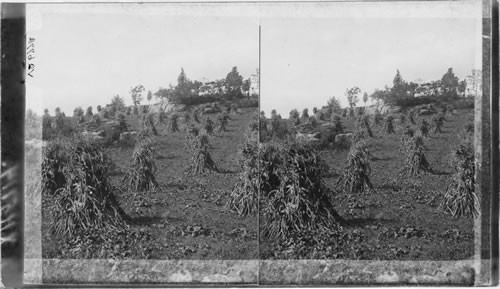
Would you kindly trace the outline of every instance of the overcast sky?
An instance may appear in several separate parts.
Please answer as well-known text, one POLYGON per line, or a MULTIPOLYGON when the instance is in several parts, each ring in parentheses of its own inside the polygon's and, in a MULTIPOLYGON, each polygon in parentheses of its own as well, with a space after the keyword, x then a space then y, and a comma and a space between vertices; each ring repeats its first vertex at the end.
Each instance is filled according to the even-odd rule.
POLYGON ((58 106, 70 116, 76 106, 88 107, 108 104, 113 95, 118 94, 124 98, 127 104, 131 104, 129 92, 130 87, 140 84, 154 93, 161 87, 168 87, 170 82, 175 85, 182 66, 190 79, 196 80, 225 78, 233 66, 237 66, 240 74, 247 78, 258 69, 258 19, 254 17, 235 17, 202 14, 203 6, 193 7, 186 13, 175 13, 172 5, 150 5, 147 10, 138 5, 40 5, 28 5, 28 36, 35 37, 35 65, 34 78, 28 79, 27 92, 27 108, 33 108, 38 114, 48 107, 52 115, 58 106))
MULTIPOLYGON (((268 18, 262 20, 261 51, 261 108, 269 117, 271 109, 276 109, 283 117, 287 118, 291 109, 318 108, 326 104, 329 97, 336 96, 344 107, 348 104, 344 94, 346 89, 357 85, 364 92, 372 93, 375 88, 383 89, 385 85, 392 86, 392 81, 398 68, 406 81, 440 79, 450 66, 461 80, 474 68, 481 68, 481 13, 479 0, 478 5, 466 2, 437 7, 429 18, 428 7, 406 7, 386 3, 385 7, 372 7, 362 18, 355 15, 342 15, 343 10, 348 11, 349 5, 339 5, 337 13, 334 17, 307 17, 268 18), (396 16, 407 14, 409 9, 412 13, 403 18, 396 16), (377 10, 383 15, 377 18, 377 10)), ((432 8, 433 3, 425 2, 432 8)))
POLYGON ((244 3, 96 4, 27 4, 27 25, 28 37, 35 37, 34 78, 27 78, 27 105, 39 113, 46 107, 52 112, 58 106, 70 115, 76 106, 88 107, 107 104, 115 93, 121 95, 130 104, 129 88, 140 83, 153 92, 159 88, 174 84, 182 66, 189 78, 198 80, 224 78, 234 65, 245 78, 254 73, 259 64, 259 40, 258 29, 261 24, 261 107, 268 115, 274 107, 285 118, 293 107, 300 110, 325 105, 329 97, 336 96, 346 106, 345 89, 356 85, 369 93, 390 84, 398 68, 406 81, 439 79, 451 66, 459 78, 464 78, 474 68, 481 68, 481 1, 463 1, 376 2, 276 3, 244 3))

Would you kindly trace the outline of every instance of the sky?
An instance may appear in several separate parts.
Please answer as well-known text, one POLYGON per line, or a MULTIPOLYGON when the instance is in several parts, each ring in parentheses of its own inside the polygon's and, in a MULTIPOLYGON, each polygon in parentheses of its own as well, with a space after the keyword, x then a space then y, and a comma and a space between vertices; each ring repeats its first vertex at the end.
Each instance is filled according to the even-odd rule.
MULTIPOLYGON (((376 88, 383 89, 385 85, 392 86, 392 81, 398 68, 406 81, 414 81, 420 79, 426 81, 441 79, 442 75, 451 67, 458 78, 463 79, 475 68, 481 68, 481 7, 470 2, 458 3, 436 7, 432 14, 428 13, 428 7, 415 6, 411 13, 399 5, 365 9, 363 18, 354 14, 347 5, 338 5, 338 11, 331 17, 269 17, 261 20, 262 29, 261 42, 261 108, 269 117, 271 109, 276 109, 278 113, 287 118, 291 109, 303 110, 326 105, 328 99, 333 96, 340 100, 342 107, 347 106, 346 89, 357 85, 361 90, 361 95, 365 92, 372 93, 376 88), (342 11, 346 11, 348 15, 342 15, 342 11)), ((434 3, 425 2, 430 6, 434 3)))
POLYGON ((35 50, 33 62, 35 66, 34 77, 27 80, 27 107, 39 114, 47 107, 52 115, 56 107, 60 107, 67 115, 72 115, 73 109, 78 106, 87 107, 108 104, 113 96, 118 94, 125 99, 126 104, 132 104, 129 92, 131 87, 140 84, 154 93, 161 87, 168 87, 169 83, 175 84, 182 67, 190 80, 212 80, 223 78, 236 66, 241 75, 246 78, 255 73, 258 66, 258 19, 254 17, 234 17, 212 13, 203 13, 204 6, 198 6, 179 12, 179 6, 165 5, 128 5, 34 4, 27 7, 27 25, 28 37, 35 37, 35 50))
POLYGON ((261 107, 268 115, 273 108, 286 118, 290 110, 324 106, 331 95, 337 97, 346 106, 345 89, 355 86, 368 93, 391 84, 398 68, 406 81, 440 79, 450 66, 459 78, 464 79, 473 68, 481 68, 481 1, 464 0, 460 1, 346 2, 230 3, 66 4, 27 4, 27 36, 35 38, 34 78, 27 78, 27 107, 41 113, 45 107, 52 113, 57 106, 70 115, 76 106, 88 107, 107 104, 117 93, 130 105, 129 88, 141 84, 153 92, 175 82, 182 66, 190 80, 210 80, 224 78, 234 65, 246 79, 259 67, 259 51, 260 47, 261 107), (259 40, 259 24, 262 34, 259 40))

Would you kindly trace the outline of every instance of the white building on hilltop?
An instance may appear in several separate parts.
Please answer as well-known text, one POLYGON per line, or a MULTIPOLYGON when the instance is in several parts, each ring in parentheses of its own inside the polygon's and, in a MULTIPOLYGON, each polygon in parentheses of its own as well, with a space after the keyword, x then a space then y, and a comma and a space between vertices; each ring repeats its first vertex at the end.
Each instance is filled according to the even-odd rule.
POLYGON ((254 94, 259 95, 260 93, 260 88, 259 84, 260 80, 260 74, 259 69, 256 69, 256 74, 252 74, 250 77, 250 83, 251 81, 250 88, 250 94, 252 95, 254 94))
POLYGON ((473 69, 471 75, 466 76, 466 95, 475 97, 483 95, 482 94, 482 71, 478 69, 473 69))

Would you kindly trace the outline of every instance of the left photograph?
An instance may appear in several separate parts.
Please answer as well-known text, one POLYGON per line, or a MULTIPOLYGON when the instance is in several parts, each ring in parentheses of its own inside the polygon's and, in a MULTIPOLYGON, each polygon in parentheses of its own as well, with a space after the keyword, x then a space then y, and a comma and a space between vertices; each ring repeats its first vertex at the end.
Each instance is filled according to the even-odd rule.
MULTIPOLYGON (((27 9, 27 59, 25 151, 26 163, 26 204, 39 211, 40 219, 30 219, 27 206, 26 239, 30 242, 29 228, 39 221, 42 259, 197 260, 250 260, 258 258, 258 215, 239 213, 240 191, 245 184, 245 149, 257 145, 259 106, 259 32, 258 19, 216 13, 217 5, 177 4, 173 5, 105 4, 28 4, 27 9)), ((194 281, 193 273, 185 272, 170 281, 194 281)), ((225 6, 226 13, 233 8, 225 6)))

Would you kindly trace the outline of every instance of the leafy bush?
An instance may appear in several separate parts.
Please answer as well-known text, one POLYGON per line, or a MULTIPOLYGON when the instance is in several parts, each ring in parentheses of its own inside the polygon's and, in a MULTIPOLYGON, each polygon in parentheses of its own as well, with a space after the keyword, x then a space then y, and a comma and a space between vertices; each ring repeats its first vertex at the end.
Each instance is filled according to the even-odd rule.
POLYGON ((156 169, 154 161, 154 153, 151 141, 146 139, 144 140, 138 141, 134 150, 132 157, 132 163, 129 169, 125 175, 122 181, 124 183, 130 188, 137 191, 144 191, 158 188, 158 184, 155 177, 156 169))
POLYGON ((333 229, 337 228, 337 224, 344 221, 334 209, 328 195, 329 193, 323 182, 322 177, 325 167, 319 156, 318 152, 310 145, 291 142, 271 142, 262 145, 259 155, 259 161, 260 207, 260 211, 262 223, 262 235, 269 238, 276 238, 283 240, 292 233, 301 231, 320 226, 325 226, 333 229))
POLYGON ((455 217, 465 216, 466 217, 474 217, 479 214, 478 203, 478 199, 474 189, 475 184, 474 177, 475 172, 474 157, 474 152, 472 144, 463 143, 454 151, 456 173, 455 173, 451 182, 448 187, 442 203, 441 207, 452 214, 455 217))
POLYGON ((111 163, 109 158, 98 144, 81 138, 57 139, 49 144, 43 154, 42 173, 43 190, 44 194, 49 193, 54 201, 54 206, 53 214, 55 222, 51 225, 51 231, 56 234, 66 236, 72 236, 85 233, 91 228, 122 228, 128 218, 117 202, 113 193, 114 189, 110 183, 108 169, 111 163))
POLYGON ((368 176, 371 174, 371 168, 369 162, 369 154, 365 143, 361 142, 356 142, 352 147, 349 153, 347 161, 347 165, 344 169, 342 174, 336 183, 343 189, 351 193, 361 193, 366 191, 373 192, 374 188, 368 176))

